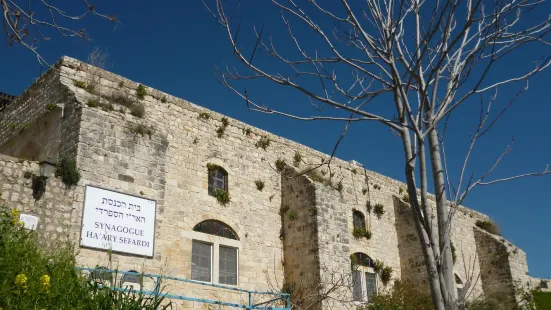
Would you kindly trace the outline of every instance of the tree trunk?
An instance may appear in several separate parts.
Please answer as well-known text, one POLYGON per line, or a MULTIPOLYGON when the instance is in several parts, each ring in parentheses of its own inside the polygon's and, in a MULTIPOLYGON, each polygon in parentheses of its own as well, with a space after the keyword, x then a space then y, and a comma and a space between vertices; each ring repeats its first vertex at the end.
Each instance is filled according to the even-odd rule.
POLYGON ((424 219, 419 207, 415 182, 414 165, 415 161, 411 149, 411 142, 409 134, 407 130, 402 131, 402 139, 404 148, 405 160, 405 170, 410 204, 415 221, 416 227, 420 240, 422 250, 428 275, 428 279, 433 303, 435 310, 446 310, 442 293, 437 265, 433 251, 433 247, 434 243, 423 224, 424 219))
MULTIPOLYGON (((440 273, 442 277, 441 282, 441 289, 446 305, 446 309, 456 309, 456 302, 455 281, 453 269, 453 263, 450 244, 451 234, 451 218, 449 218, 449 209, 447 205, 444 174, 440 152, 440 144, 436 130, 432 130, 428 135, 429 151, 433 175, 433 179, 436 197, 436 203, 439 238, 439 245, 441 253, 441 268, 440 273)), ((432 124, 432 119, 428 119, 428 124, 432 124)))

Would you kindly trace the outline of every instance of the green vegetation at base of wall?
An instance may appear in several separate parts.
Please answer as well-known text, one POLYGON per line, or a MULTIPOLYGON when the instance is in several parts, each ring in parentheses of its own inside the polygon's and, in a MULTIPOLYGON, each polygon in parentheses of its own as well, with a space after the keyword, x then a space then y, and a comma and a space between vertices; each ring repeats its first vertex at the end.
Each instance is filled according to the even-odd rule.
POLYGON ((551 309, 551 292, 535 292, 534 295, 536 302, 540 308, 538 309, 545 309, 547 310, 551 309))
POLYGON ((5 212, 6 208, 0 206, 0 309, 20 310, 37 309, 75 309, 79 310, 108 309, 141 310, 166 309, 170 307, 167 301, 162 298, 158 298, 140 295, 133 291, 123 292, 113 291, 107 287, 101 288, 98 283, 87 278, 75 269, 75 253, 73 247, 68 243, 58 245, 49 249, 39 248, 36 232, 25 229, 19 221, 19 212, 13 209, 10 213, 5 212))

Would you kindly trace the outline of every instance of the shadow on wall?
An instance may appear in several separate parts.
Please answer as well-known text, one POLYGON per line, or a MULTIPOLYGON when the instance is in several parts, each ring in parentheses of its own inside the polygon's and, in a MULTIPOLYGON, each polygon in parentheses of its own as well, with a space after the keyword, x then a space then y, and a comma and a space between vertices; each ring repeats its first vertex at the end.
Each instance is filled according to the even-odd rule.
POLYGON ((409 204, 405 202, 397 196, 393 196, 393 202, 395 217, 395 222, 398 241, 398 247, 400 259, 402 279, 407 281, 428 292, 430 291, 427 279, 427 273, 423 255, 415 223, 413 211, 409 204))
POLYGON ((33 123, 19 123, 7 124, 12 128, 20 131, 17 135, 0 147, 0 154, 28 160, 40 161, 48 158, 53 159, 57 159, 60 146, 61 120, 62 108, 53 108, 33 123))

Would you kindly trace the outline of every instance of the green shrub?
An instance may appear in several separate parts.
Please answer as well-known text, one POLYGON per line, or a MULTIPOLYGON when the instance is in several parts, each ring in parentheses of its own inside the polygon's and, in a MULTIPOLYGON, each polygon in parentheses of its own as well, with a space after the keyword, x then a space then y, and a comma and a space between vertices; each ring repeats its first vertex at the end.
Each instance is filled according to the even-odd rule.
POLYGON ((395 280, 393 289, 389 292, 383 292, 373 297, 368 305, 358 307, 357 310, 408 310, 412 309, 419 310, 432 310, 434 309, 431 296, 420 288, 410 283, 403 281, 395 280))
POLYGON ((154 310, 171 308, 170 302, 166 303, 163 297, 156 298, 138 294, 134 291, 120 292, 113 291, 107 286, 101 287, 96 283, 91 282, 75 269, 76 265, 73 245, 69 243, 63 243, 47 248, 39 248, 36 231, 28 231, 18 222, 19 212, 13 209, 11 214, 0 210, 0 308, 14 310, 41 309, 75 309, 80 310, 95 309, 154 310))
POLYGON ((51 103, 49 104, 48 104, 46 108, 48 111, 52 111, 56 109, 57 107, 57 105, 52 103, 51 103))
POLYGON ((208 120, 210 117, 210 113, 206 112, 200 112, 198 116, 199 119, 208 120))
POLYGON ((218 138, 221 138, 224 134, 226 129, 229 124, 229 119, 228 121, 227 117, 223 117, 221 120, 222 124, 220 127, 218 127, 216 131, 217 133, 218 138))
POLYGON ((94 98, 96 99, 91 99, 86 102, 88 103, 86 103, 88 107, 92 107, 93 108, 100 106, 101 104, 99 100, 100 99, 94 98))
POLYGON ((293 221, 294 220, 297 218, 297 213, 294 211, 290 211, 288 214, 288 218, 293 221))
POLYGON ((141 84, 139 84, 136 90, 136 95, 138 99, 143 100, 147 94, 147 91, 145 86, 141 84))
POLYGON ((214 195, 220 204, 224 205, 228 204, 231 200, 231 196, 230 196, 229 192, 221 189, 217 189, 214 193, 214 195))
POLYGON ((72 187, 77 185, 81 177, 79 169, 77 168, 76 161, 74 158, 63 157, 57 164, 55 173, 56 177, 61 177, 62 182, 68 187, 72 187))
POLYGON ((286 164, 284 160, 280 158, 275 161, 275 166, 278 172, 282 172, 285 168, 286 164))
POLYGON ((381 281, 385 287, 388 284, 391 279, 393 270, 391 267, 387 266, 385 266, 382 270, 380 275, 381 279, 381 281))
POLYGON ((385 212, 384 207, 382 204, 378 203, 374 206, 374 208, 373 210, 378 219, 380 219, 385 212))
POLYGON ((293 163, 295 167, 299 167, 301 162, 302 162, 302 156, 297 150, 294 155, 294 159, 293 163))
POLYGON ((355 227, 352 232, 353 237, 356 239, 365 238, 369 240, 370 239, 372 235, 371 232, 362 228, 355 227))
POLYGON ((261 148, 264 150, 266 150, 268 146, 269 146, 271 142, 270 138, 266 135, 260 138, 255 145, 257 148, 261 148))
POLYGON ((409 196, 406 192, 402 197, 402 200, 407 203, 409 203, 409 196))
POLYGON ((73 80, 74 87, 75 86, 79 88, 85 89, 86 87, 86 83, 82 81, 73 80))
POLYGON ((500 237, 501 233, 500 230, 497 224, 490 220, 477 220, 475 224, 478 227, 492 234, 499 235, 500 237))
POLYGON ((256 180, 255 183, 257 190, 262 191, 264 187, 265 184, 264 183, 262 180, 256 180))
POLYGON ((378 260, 375 260, 373 264, 373 268, 376 273, 380 273, 383 269, 384 268, 384 264, 382 261, 378 260))
POLYGON ((252 133, 252 129, 248 127, 247 128, 243 128, 242 130, 245 135, 248 136, 252 133))

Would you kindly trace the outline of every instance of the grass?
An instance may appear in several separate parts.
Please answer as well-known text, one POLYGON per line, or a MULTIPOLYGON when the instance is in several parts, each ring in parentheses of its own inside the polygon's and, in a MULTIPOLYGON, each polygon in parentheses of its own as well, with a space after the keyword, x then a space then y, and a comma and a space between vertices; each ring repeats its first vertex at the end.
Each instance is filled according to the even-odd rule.
POLYGON ((275 166, 278 172, 281 172, 285 169, 286 165, 285 161, 282 159, 280 158, 275 161, 275 166))
POLYGON ((499 228, 497 224, 494 222, 490 220, 477 220, 475 224, 478 227, 492 234, 498 235, 501 236, 501 233, 499 228))
POLYGON ((294 155, 294 158, 293 163, 295 167, 299 167, 301 162, 302 162, 302 156, 297 150, 294 155))
POLYGON ((228 191, 223 190, 221 189, 217 189, 214 194, 214 196, 220 204, 225 205, 226 205, 231 201, 231 197, 228 191))
POLYGON ((353 237, 356 239, 365 238, 369 240, 370 239, 372 235, 370 231, 366 230, 363 228, 354 228, 352 232, 353 237))
POLYGON ((200 112, 198 116, 199 119, 207 120, 210 119, 210 113, 206 112, 200 112))

